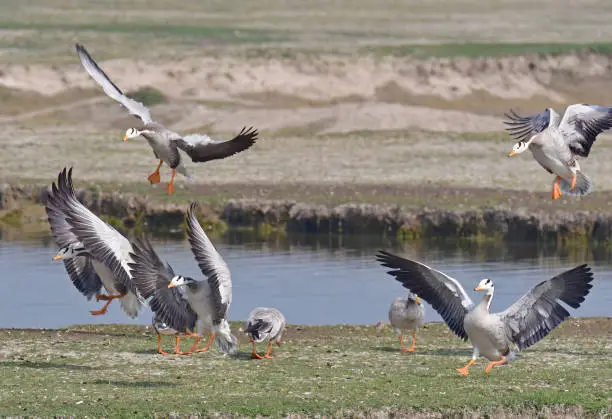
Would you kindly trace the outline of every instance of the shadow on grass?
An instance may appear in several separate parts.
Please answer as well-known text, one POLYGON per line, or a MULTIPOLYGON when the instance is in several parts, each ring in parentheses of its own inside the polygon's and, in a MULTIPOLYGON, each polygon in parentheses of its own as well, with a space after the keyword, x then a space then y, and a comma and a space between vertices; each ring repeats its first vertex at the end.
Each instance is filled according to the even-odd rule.
POLYGON ((98 367, 94 367, 83 365, 51 363, 50 362, 14 361, 2 361, 0 364, 1 367, 19 367, 23 368, 44 369, 52 369, 85 370, 98 370, 102 368, 98 367))
MULTIPOLYGON (((436 356, 472 356, 472 350, 456 349, 450 349, 442 348, 444 349, 427 350, 419 349, 417 346, 414 352, 410 353, 415 355, 436 356)), ((377 351, 392 353, 402 353, 399 347, 383 346, 379 346, 375 347, 370 348, 377 351)))
POLYGON ((107 380, 103 380, 99 379, 88 383, 91 384, 106 385, 110 385, 118 387, 137 388, 147 388, 168 387, 172 387, 177 385, 171 382, 163 381, 156 382, 148 381, 127 381, 107 380))

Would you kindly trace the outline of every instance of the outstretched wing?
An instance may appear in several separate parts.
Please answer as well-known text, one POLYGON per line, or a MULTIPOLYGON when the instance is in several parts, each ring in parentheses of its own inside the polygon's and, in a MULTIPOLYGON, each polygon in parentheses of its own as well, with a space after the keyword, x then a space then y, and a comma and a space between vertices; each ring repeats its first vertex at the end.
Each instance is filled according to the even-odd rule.
POLYGON ((194 331, 197 318, 196 314, 191 308, 181 287, 167 288, 175 274, 170 265, 164 264, 158 256, 147 239, 143 238, 134 242, 131 256, 133 261, 129 263, 133 280, 142 297, 147 300, 151 309, 156 315, 156 319, 176 330, 181 331, 189 330, 194 331))
POLYGON ((540 113, 532 116, 523 117, 517 114, 514 110, 510 110, 509 113, 504 114, 508 120, 503 122, 507 126, 506 131, 518 141, 524 141, 529 139, 533 135, 541 132, 548 128, 550 121, 550 110, 547 109, 540 113))
POLYGON ((459 337, 465 340, 468 338, 464 328, 464 316, 475 306, 458 281, 443 273, 418 262, 405 259, 387 252, 380 250, 376 256, 377 260, 384 266, 395 270, 387 272, 396 278, 406 288, 410 290, 429 303, 442 317, 451 330, 459 337))
MULTIPOLYGON (((72 258, 63 260, 65 268, 70 278, 77 290, 85 296, 89 300, 101 291, 102 283, 93 266, 88 256, 77 256, 72 258)), ((76 236, 70 231, 70 227, 61 211, 53 206, 51 202, 52 198, 46 201, 45 207, 51 229, 52 236, 58 247, 62 248, 69 246, 76 248, 83 247, 76 236)), ((52 194, 57 193, 57 188, 54 182, 52 188, 52 194)))
POLYGON ((494 314, 504 322, 507 338, 521 349, 527 348, 539 341, 563 321, 570 316, 569 312, 560 304, 559 300, 574 308, 578 308, 592 287, 590 283, 594 278, 589 266, 585 264, 579 266, 538 284, 503 312, 494 314))
POLYGON ((95 259, 109 268, 118 282, 121 286, 137 295, 137 291, 131 279, 129 266, 131 246, 130 242, 116 230, 95 215, 76 198, 72 184, 72 168, 67 173, 65 168, 58 177, 58 184, 56 197, 52 203, 64 213, 73 233, 83 245, 88 253, 95 259))
POLYGON ((598 135, 604 131, 612 128, 612 107, 608 107, 596 105, 580 104, 575 104, 568 107, 559 125, 559 130, 563 135, 564 140, 574 154, 583 157, 588 157, 590 150, 598 135))
POLYGON ((258 131, 252 127, 248 129, 245 126, 237 136, 230 140, 226 141, 216 141, 205 135, 193 134, 174 140, 176 146, 187 153, 191 158, 193 162, 205 162, 211 160, 225 158, 250 148, 256 141, 258 136, 258 131))
POLYGON ((93 59, 82 45, 76 43, 75 47, 78 55, 83 66, 88 73, 103 89, 108 96, 121 104, 133 115, 142 120, 145 124, 152 122, 149 109, 143 104, 124 95, 122 91, 111 80, 93 59))
POLYGON ((197 219, 196 213, 197 209, 197 202, 192 202, 186 216, 188 238, 195 258, 202 272, 207 278, 211 293, 215 306, 215 311, 213 320, 213 324, 218 324, 221 320, 226 318, 227 311, 231 303, 232 295, 232 284, 230 271, 227 265, 221 256, 217 251, 203 230, 197 219))

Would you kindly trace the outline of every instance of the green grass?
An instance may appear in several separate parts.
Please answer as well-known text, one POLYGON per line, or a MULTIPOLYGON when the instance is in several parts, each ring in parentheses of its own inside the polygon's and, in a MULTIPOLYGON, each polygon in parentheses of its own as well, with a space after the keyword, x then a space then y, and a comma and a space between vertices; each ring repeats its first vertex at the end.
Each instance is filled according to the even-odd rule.
MULTIPOLYGON (((373 326, 290 326, 283 346, 275 351, 277 359, 256 361, 249 359, 250 346, 242 336, 241 353, 234 357, 224 357, 216 350, 189 356, 163 356, 155 353, 155 340, 149 328, 130 326, 77 326, 60 330, 0 330, 3 347, 0 357, 0 415, 150 416, 156 414, 227 414, 279 416, 290 413, 306 415, 358 412, 389 408, 405 412, 477 412, 494 415, 502 409, 529 416, 546 408, 556 407, 591 416, 609 411, 612 365, 608 340, 612 329, 612 319, 571 319, 532 348, 524 352, 511 368, 501 366, 485 376, 486 360, 480 359, 466 379, 454 370, 470 359, 470 346, 455 338, 443 324, 429 324, 420 332, 416 353, 401 354, 391 329, 376 331, 373 326)), ((171 338, 164 338, 167 349, 172 345, 171 338)))

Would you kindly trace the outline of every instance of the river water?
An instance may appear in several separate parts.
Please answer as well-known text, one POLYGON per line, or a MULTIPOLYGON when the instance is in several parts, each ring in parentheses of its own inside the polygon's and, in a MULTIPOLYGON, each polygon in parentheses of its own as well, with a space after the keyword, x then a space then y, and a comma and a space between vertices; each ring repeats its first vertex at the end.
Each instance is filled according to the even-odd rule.
MULTIPOLYGON (((581 263, 590 263, 595 273, 594 287, 581 308, 569 312, 576 316, 612 316, 612 254, 606 249, 587 248, 561 251, 527 244, 491 246, 449 242, 437 243, 400 244, 383 241, 379 238, 359 237, 341 240, 315 236, 263 241, 236 234, 213 241, 229 266, 233 276, 233 302, 230 308, 230 320, 242 320, 255 306, 273 306, 281 310, 291 324, 373 324, 380 320, 387 320, 387 310, 393 299, 404 294, 405 290, 374 259, 375 251, 380 248, 423 262, 442 271, 459 280, 475 302, 480 300, 480 294, 471 291, 481 278, 491 278, 495 284, 495 293, 491 311, 501 311, 539 282, 581 263)), ((99 308, 104 302, 87 301, 72 285, 61 262, 50 262, 57 249, 49 237, 20 242, 0 241, 0 327, 51 328, 87 323, 121 323, 150 324, 152 314, 147 307, 134 321, 124 315, 115 301, 105 316, 91 316, 88 311, 99 308)), ((159 255, 173 266, 175 272, 199 278, 201 274, 186 242, 160 242, 153 242, 159 255)), ((440 316, 427 304, 426 321, 441 321, 440 316)))

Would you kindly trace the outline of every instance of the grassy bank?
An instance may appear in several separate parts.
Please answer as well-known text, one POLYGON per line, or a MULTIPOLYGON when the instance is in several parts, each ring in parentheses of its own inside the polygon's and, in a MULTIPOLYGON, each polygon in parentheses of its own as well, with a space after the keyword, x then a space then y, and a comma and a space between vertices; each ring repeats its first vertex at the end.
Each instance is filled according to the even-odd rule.
POLYGON ((430 413, 438 412, 498 414, 502 411, 530 417, 538 412, 570 412, 575 417, 609 413, 612 366, 609 337, 612 332, 612 318, 585 318, 569 320, 530 350, 524 351, 512 367, 499 367, 488 376, 483 373, 486 361, 479 361, 468 378, 461 377, 454 369, 465 364, 471 353, 469 345, 460 341, 442 324, 427 324, 420 334, 416 352, 412 354, 400 353, 392 330, 377 331, 373 326, 290 326, 283 346, 276 350, 276 360, 251 361, 247 339, 241 338, 241 352, 235 357, 223 357, 216 350, 191 356, 162 356, 155 353, 155 340, 149 328, 130 326, 78 326, 57 330, 0 330, 2 345, 0 356, 0 415, 148 416, 158 414, 181 413, 259 415, 279 416, 290 413, 305 415, 393 410, 397 412, 430 413))

